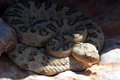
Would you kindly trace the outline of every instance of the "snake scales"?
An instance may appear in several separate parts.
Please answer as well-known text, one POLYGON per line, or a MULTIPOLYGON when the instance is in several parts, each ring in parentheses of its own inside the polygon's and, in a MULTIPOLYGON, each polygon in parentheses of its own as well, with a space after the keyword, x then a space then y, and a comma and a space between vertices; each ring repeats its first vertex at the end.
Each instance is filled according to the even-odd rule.
POLYGON ((87 17, 80 12, 82 11, 79 10, 67 7, 60 6, 56 4, 46 3, 48 2, 41 2, 29 1, 27 2, 19 2, 16 4, 8 8, 5 13, 4 12, 3 19, 8 23, 9 23, 12 28, 15 29, 17 35, 16 36, 18 40, 17 39, 17 44, 15 49, 11 50, 9 54, 8 53, 9 58, 21 68, 26 70, 30 70, 39 74, 52 75, 56 74, 58 73, 69 69, 74 70, 82 70, 86 68, 86 64, 89 63, 96 62, 100 59, 98 53, 102 50, 104 41, 104 37, 100 26, 95 23, 87 17))

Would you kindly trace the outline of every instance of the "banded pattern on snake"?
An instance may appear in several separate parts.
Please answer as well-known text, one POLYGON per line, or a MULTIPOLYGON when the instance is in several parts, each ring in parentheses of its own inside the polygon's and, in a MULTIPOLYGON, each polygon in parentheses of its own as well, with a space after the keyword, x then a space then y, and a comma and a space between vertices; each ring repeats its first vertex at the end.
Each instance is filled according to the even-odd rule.
POLYGON ((13 61, 15 63, 21 68, 22 68, 26 70, 30 70, 39 74, 52 75, 56 74, 58 73, 69 69, 74 70, 82 70, 88 68, 87 64, 90 63, 96 63, 99 59, 99 55, 98 53, 102 50, 104 42, 104 36, 100 26, 95 23, 90 19, 83 14, 82 14, 80 10, 67 7, 64 7, 59 5, 46 2, 41 2, 30 1, 26 2, 19 2, 16 4, 12 6, 7 9, 3 16, 3 19, 9 24, 10 24, 13 29, 15 29, 17 36, 18 41, 15 49, 12 50, 8 55, 13 61))

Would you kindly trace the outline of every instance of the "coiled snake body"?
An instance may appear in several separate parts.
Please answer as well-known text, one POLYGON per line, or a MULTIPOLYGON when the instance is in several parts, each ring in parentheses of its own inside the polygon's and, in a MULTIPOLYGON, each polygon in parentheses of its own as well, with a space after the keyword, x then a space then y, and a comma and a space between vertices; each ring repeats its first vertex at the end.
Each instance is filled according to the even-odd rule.
POLYGON ((18 41, 15 49, 12 50, 8 55, 19 67, 24 69, 33 71, 39 74, 52 75, 56 74, 58 73, 69 69, 74 70, 82 70, 86 68, 88 63, 96 63, 99 59, 99 55, 98 53, 102 50, 104 41, 104 37, 101 28, 91 20, 89 19, 78 10, 49 3, 45 2, 37 2, 31 1, 29 2, 19 2, 13 6, 9 7, 6 11, 3 16, 3 19, 9 23, 13 29, 15 29, 17 36, 18 41))

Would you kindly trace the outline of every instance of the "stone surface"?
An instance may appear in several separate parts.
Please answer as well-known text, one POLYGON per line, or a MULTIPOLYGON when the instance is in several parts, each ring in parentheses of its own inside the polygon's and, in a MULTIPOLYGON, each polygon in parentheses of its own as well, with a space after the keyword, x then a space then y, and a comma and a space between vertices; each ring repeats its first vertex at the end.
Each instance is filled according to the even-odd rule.
POLYGON ((104 49, 101 55, 101 62, 99 63, 103 64, 114 63, 120 63, 120 36, 116 37, 114 37, 105 41, 107 42, 104 44, 106 44, 104 49))
POLYGON ((112 64, 100 65, 96 65, 92 66, 89 70, 91 71, 91 75, 89 76, 91 79, 92 80, 120 80, 120 75, 119 77, 120 71, 120 63, 116 64, 118 63, 114 63, 112 64))
POLYGON ((55 76, 56 79, 61 80, 91 80, 90 77, 88 77, 87 73, 81 72, 82 73, 77 73, 70 71, 66 71, 64 72, 59 74, 55 76))
POLYGON ((14 30, 7 24, 5 24, 2 20, 1 18, 0 20, 0 56, 3 52, 7 52, 14 47, 15 47, 16 39, 14 30))

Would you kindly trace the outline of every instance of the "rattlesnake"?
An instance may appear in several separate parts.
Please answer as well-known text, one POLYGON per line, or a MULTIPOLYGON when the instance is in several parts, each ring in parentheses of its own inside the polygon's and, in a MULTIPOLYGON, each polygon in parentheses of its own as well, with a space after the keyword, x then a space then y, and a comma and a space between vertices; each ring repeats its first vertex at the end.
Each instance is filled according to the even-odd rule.
POLYGON ((15 49, 11 50, 8 55, 11 60, 16 63, 19 67, 24 69, 26 70, 30 70, 39 74, 52 75, 56 74, 58 73, 69 69, 74 70, 83 70, 87 68, 89 63, 95 62, 96 63, 99 59, 99 57, 98 52, 102 51, 104 41, 104 37, 100 26, 95 23, 90 19, 81 13, 81 11, 79 10, 67 7, 60 6, 56 4, 45 2, 25 1, 27 2, 19 2, 16 4, 8 8, 5 12, 3 16, 4 21, 5 21, 14 29, 15 29, 17 35, 16 36, 18 40, 17 44, 15 49))

